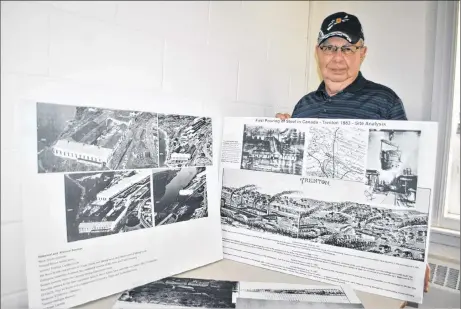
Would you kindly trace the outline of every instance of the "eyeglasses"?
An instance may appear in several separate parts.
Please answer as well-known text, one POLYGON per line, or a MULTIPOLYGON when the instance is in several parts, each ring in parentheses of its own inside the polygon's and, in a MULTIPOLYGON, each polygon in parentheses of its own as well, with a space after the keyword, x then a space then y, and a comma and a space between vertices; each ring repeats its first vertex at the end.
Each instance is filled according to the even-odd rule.
POLYGON ((349 46, 344 46, 338 47, 340 46, 327 45, 323 45, 318 47, 322 50, 322 52, 328 55, 331 55, 335 53, 340 49, 343 54, 346 55, 351 55, 358 51, 360 49, 364 47, 365 46, 357 46, 353 45, 349 46))

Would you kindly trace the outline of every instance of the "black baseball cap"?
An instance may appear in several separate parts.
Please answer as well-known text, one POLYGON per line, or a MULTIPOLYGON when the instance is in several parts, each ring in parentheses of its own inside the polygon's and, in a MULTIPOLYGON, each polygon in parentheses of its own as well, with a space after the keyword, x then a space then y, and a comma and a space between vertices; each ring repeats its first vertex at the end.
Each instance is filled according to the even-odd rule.
POLYGON ((341 37, 345 39, 350 43, 353 44, 357 43, 360 39, 364 40, 364 36, 362 26, 360 22, 357 17, 351 14, 344 12, 339 12, 328 16, 324 20, 321 27, 318 37, 318 46, 327 39, 331 37, 341 37))

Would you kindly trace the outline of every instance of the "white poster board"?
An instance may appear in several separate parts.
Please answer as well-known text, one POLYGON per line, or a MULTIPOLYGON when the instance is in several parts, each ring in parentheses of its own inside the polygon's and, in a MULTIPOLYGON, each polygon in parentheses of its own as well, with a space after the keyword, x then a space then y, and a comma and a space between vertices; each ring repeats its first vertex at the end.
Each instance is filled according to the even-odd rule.
POLYGON ((389 297, 421 303, 429 240, 429 228, 436 161, 437 124, 429 122, 300 119, 281 120, 270 118, 226 118, 223 129, 221 163, 223 171, 221 207, 224 253, 225 258, 320 281, 350 285, 356 289, 389 297))
POLYGON ((222 259, 221 233, 218 204, 219 196, 218 171, 213 151, 212 119, 208 117, 159 113, 152 111, 123 110, 85 106, 31 102, 23 104, 20 119, 21 155, 24 194, 23 199, 23 214, 29 307, 34 308, 68 308, 97 299, 162 278, 193 269, 222 259))

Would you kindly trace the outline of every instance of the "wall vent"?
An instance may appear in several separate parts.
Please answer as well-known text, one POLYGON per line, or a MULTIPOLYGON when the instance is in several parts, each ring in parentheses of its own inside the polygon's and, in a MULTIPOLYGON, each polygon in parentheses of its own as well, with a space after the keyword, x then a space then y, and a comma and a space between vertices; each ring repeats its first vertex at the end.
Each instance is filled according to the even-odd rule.
POLYGON ((429 263, 431 270, 431 275, 430 282, 436 287, 455 292, 460 292, 460 270, 455 268, 450 267, 442 264, 429 263))

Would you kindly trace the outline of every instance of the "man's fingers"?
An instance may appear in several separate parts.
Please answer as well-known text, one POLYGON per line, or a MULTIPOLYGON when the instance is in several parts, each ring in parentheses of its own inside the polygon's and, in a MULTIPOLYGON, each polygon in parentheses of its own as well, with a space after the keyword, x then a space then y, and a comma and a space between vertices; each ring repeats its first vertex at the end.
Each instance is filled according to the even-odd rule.
POLYGON ((275 116, 275 117, 283 120, 291 118, 290 117, 290 115, 286 113, 277 113, 275 116))
POLYGON ((280 113, 278 113, 274 116, 277 118, 282 119, 284 118, 284 114, 280 113))
POLYGON ((428 264, 426 267, 425 278, 424 287, 424 291, 426 294, 429 290, 430 273, 430 268, 428 264))

